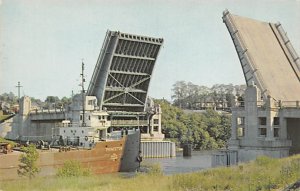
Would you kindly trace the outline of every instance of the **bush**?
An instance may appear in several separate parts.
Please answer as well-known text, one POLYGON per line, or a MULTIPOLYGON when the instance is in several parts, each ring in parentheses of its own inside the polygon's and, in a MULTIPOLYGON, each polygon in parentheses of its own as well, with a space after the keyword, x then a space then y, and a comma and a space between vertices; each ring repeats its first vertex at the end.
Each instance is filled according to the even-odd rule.
POLYGON ((65 161, 63 167, 59 168, 57 172, 57 176, 62 177, 70 177, 83 176, 87 176, 91 174, 90 170, 88 169, 82 168, 80 162, 72 160, 65 161))
POLYGON ((39 171, 39 169, 37 166, 37 160, 39 156, 38 152, 35 147, 36 146, 32 144, 27 147, 24 147, 23 150, 25 153, 20 156, 19 160, 21 164, 19 165, 18 174, 20 176, 25 176, 30 178, 30 179, 36 175, 39 171))

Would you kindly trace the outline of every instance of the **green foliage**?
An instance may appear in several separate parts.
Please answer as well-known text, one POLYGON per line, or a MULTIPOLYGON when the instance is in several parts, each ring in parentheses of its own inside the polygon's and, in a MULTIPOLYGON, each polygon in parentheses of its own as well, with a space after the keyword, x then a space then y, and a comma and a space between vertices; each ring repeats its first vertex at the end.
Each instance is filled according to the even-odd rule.
POLYGON ((36 146, 32 144, 27 147, 24 147, 23 149, 24 153, 20 156, 19 160, 21 164, 19 165, 18 174, 19 176, 23 176, 28 177, 31 179, 32 178, 39 172, 39 168, 37 166, 37 160, 39 156, 38 152, 35 147, 36 146))
POLYGON ((260 166, 268 166, 272 164, 274 164, 275 159, 265 156, 260 156, 256 158, 255 163, 260 166))
POLYGON ((165 100, 155 100, 155 103, 160 105, 163 111, 162 116, 162 131, 165 135, 166 138, 176 139, 181 144, 188 143, 192 143, 195 149, 213 149, 225 147, 227 141, 230 137, 230 116, 226 115, 219 114, 212 110, 208 110, 203 113, 186 113, 181 109, 175 106, 173 106, 165 100))
POLYGON ((13 147, 14 147, 18 144, 16 142, 4 139, 5 138, 0 137, 0 143, 8 143, 13 147))
POLYGON ((83 176, 87 176, 91 174, 90 170, 89 169, 85 169, 81 166, 80 162, 73 160, 69 160, 65 162, 64 163, 63 167, 59 168, 57 172, 57 176, 60 177, 72 177, 83 176))
POLYGON ((25 190, 43 190, 47 191, 60 190, 70 191, 89 190, 114 191, 125 191, 123 190, 138 191, 142 190, 145 191, 193 191, 220 190, 241 191, 245 190, 249 191, 262 190, 282 190, 300 179, 300 169, 299 171, 300 154, 292 157, 281 159, 275 159, 261 158, 255 161, 237 166, 216 168, 198 172, 184 174, 170 175, 159 175, 159 176, 154 175, 158 170, 154 170, 153 176, 148 174, 138 174, 138 176, 130 177, 130 178, 117 174, 101 175, 93 176, 67 177, 63 178, 59 177, 36 178, 29 181, 24 179, 11 181, 6 181, 0 182, 1 189, 14 191, 25 190))
POLYGON ((153 165, 148 165, 147 168, 149 169, 147 174, 151 176, 159 176, 163 175, 163 172, 161 168, 160 164, 151 164, 153 165))
POLYGON ((266 157, 260 157, 256 160, 250 163, 242 164, 238 166, 227 168, 217 168, 202 172, 183 175, 184 174, 176 175, 174 176, 172 184, 178 190, 237 190, 235 191, 244 190, 280 190, 290 184, 296 181, 300 178, 300 172, 299 167, 300 155, 290 158, 280 159, 274 159, 266 157))
POLYGON ((11 92, 9 93, 4 93, 0 95, 0 101, 6 102, 12 105, 17 104, 18 102, 18 97, 14 95, 15 94, 11 92))
POLYGON ((0 121, 4 120, 10 116, 7 115, 1 115, 0 113, 0 121))
POLYGON ((227 106, 230 107, 234 100, 236 96, 243 96, 246 87, 245 85, 219 84, 214 85, 210 88, 205 86, 201 86, 194 84, 190 82, 181 81, 177 81, 173 86, 172 91, 173 92, 172 99, 175 106, 186 109, 198 109, 202 105, 198 103, 213 102, 216 106, 219 104, 225 102, 229 105, 227 106))

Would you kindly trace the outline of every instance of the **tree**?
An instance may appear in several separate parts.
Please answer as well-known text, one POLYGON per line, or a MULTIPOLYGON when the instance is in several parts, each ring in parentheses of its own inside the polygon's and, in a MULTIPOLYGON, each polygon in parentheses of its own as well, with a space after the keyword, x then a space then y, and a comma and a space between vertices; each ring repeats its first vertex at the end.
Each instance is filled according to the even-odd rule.
POLYGON ((205 103, 209 102, 213 102, 213 106, 221 107, 225 106, 226 102, 229 107, 231 107, 234 100, 234 97, 238 94, 243 96, 246 86, 244 85, 237 85, 227 84, 229 85, 223 84, 214 84, 211 88, 204 86, 194 84, 190 82, 181 81, 177 81, 173 86, 172 91, 172 95, 173 105, 179 107, 183 109, 197 109, 202 108, 205 103))
POLYGON ((47 96, 45 102, 45 108, 51 109, 56 107, 60 100, 59 99, 57 96, 47 96))
POLYGON ((16 96, 11 92, 7 93, 4 93, 0 95, 0 103, 1 101, 6 102, 12 105, 17 104, 18 102, 18 97, 16 96))
POLYGON ((178 81, 173 85, 173 89, 171 90, 175 93, 172 95, 172 99, 174 99, 174 105, 175 105, 181 108, 183 107, 187 107, 185 105, 185 100, 187 96, 187 85, 185 81, 178 81))
POLYGON ((37 166, 37 160, 39 156, 38 152, 36 149, 35 145, 31 144, 27 147, 24 147, 23 149, 24 153, 20 156, 19 160, 21 164, 19 165, 18 174, 19 176, 23 176, 28 177, 31 179, 32 178, 39 172, 39 168, 37 166))
POLYGON ((164 100, 155 100, 155 103, 160 105, 163 111, 162 116, 162 131, 165 135, 165 137, 177 140, 180 144, 189 143, 193 144, 195 149, 209 149, 224 148, 226 145, 226 143, 230 136, 230 116, 220 114, 212 110, 208 110, 203 113, 194 112, 188 113, 183 112, 183 110, 177 107, 172 105, 168 102, 164 100))
POLYGON ((72 98, 63 97, 61 100, 61 104, 65 106, 66 105, 67 105, 71 104, 72 100, 72 98))

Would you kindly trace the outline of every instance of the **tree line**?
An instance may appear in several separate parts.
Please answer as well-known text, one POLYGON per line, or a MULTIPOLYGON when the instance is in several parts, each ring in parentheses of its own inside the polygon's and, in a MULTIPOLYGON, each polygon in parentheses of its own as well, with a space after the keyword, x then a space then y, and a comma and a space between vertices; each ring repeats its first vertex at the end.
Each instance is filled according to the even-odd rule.
POLYGON ((211 87, 201 85, 197 85, 190 82, 181 81, 177 81, 173 86, 172 91, 172 95, 171 97, 174 105, 184 109, 201 109, 204 103, 212 103, 217 106, 222 103, 226 105, 226 107, 231 107, 236 99, 240 97, 243 97, 246 85, 221 84, 216 84, 211 87))
MULTIPOLYGON (((70 104, 72 99, 71 97, 67 97, 65 96, 60 99, 58 96, 47 96, 45 100, 43 100, 32 97, 31 98, 32 105, 39 108, 48 109, 61 108, 66 105, 70 104)), ((11 92, 7 93, 4 93, 0 95, 0 110, 14 110, 14 105, 18 105, 18 97, 11 92)))
POLYGON ((213 110, 208 110, 201 112, 186 112, 180 108, 171 104, 165 100, 155 100, 155 103, 160 105, 162 109, 162 131, 165 135, 165 137, 182 145, 188 143, 193 145, 194 149, 204 150, 208 150, 213 149, 222 148, 226 147, 226 143, 230 136, 230 128, 231 124, 230 119, 231 119, 229 114, 220 114, 213 110))

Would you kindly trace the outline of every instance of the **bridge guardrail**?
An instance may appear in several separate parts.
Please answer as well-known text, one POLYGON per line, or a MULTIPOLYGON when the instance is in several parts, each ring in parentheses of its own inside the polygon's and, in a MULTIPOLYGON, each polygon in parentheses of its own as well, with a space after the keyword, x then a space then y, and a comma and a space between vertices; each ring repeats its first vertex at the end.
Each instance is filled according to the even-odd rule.
POLYGON ((65 109, 61 108, 63 109, 38 109, 32 110, 31 109, 30 114, 36 114, 51 113, 60 113, 65 112, 65 109))

